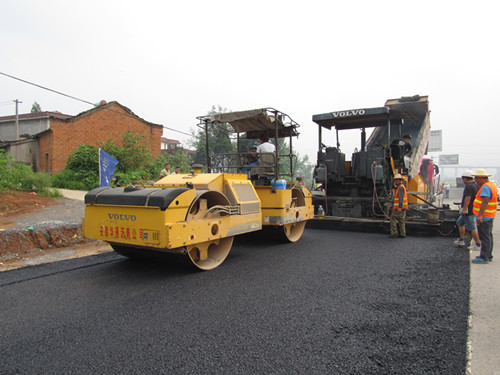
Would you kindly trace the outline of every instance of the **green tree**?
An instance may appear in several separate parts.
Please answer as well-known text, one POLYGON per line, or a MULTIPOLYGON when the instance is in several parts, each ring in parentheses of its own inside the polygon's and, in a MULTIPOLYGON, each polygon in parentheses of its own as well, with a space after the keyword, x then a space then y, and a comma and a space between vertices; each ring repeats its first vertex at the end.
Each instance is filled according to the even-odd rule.
POLYGON ((313 189, 313 180, 312 175, 315 164, 310 161, 308 155, 301 156, 297 152, 297 160, 295 164, 295 177, 303 177, 306 186, 313 189))
POLYGON ((152 162, 152 156, 147 145, 144 142, 144 136, 145 135, 128 130, 123 136, 121 145, 111 139, 104 143, 99 141, 98 143, 102 149, 114 157, 120 162, 117 167, 117 171, 123 172, 143 170, 152 162))
MULTIPOLYGON (((312 186, 312 173, 314 168, 314 164, 310 162, 308 155, 301 156, 298 152, 293 149, 290 152, 289 142, 289 138, 280 138, 278 141, 278 152, 280 156, 279 164, 280 168, 280 174, 290 180, 290 155, 292 155, 292 165, 294 178, 303 177, 305 183, 308 187, 312 186)), ((295 137, 292 142, 298 142, 295 137)))
MULTIPOLYGON (((235 146, 230 137, 233 128, 227 123, 225 124, 210 124, 208 128, 208 137, 210 156, 225 153, 231 153, 235 152, 235 146)), ((207 166, 206 153, 206 133, 204 128, 198 130, 194 138, 195 140, 193 145, 196 150, 194 161, 207 166)), ((218 107, 212 106, 212 109, 206 114, 209 115, 227 112, 227 109, 222 107, 219 105, 218 107)), ((219 167, 221 163, 219 159, 211 159, 211 166, 215 168, 219 167)))
POLYGON ((40 105, 35 101, 32 106, 31 113, 35 113, 42 112, 40 105))

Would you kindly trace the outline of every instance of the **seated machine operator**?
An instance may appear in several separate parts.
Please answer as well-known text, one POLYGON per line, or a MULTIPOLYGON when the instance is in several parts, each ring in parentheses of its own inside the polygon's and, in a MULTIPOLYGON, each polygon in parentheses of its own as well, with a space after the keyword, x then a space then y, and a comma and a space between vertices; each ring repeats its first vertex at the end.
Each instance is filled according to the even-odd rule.
MULTIPOLYGON (((252 157, 256 158, 262 153, 273 153, 277 150, 276 149, 275 145, 269 142, 269 138, 265 135, 263 135, 259 137, 260 143, 257 147, 255 151, 255 152, 251 150, 247 150, 252 157)), ((253 162, 249 164, 249 166, 245 169, 246 173, 251 167, 254 167, 259 166, 259 160, 257 160, 253 162)))

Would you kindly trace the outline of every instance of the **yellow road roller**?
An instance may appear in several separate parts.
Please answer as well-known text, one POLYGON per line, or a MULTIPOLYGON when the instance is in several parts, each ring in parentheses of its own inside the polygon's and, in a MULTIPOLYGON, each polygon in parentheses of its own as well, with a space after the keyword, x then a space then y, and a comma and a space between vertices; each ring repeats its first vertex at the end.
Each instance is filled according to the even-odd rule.
POLYGON ((102 187, 91 190, 85 196, 85 216, 83 222, 84 237, 107 241, 117 253, 133 258, 181 258, 201 270, 211 270, 220 265, 228 256, 235 235, 261 230, 265 227, 272 227, 270 234, 282 237, 285 241, 296 242, 301 238, 306 221, 314 217, 311 192, 302 185, 293 183, 295 158, 292 152, 292 138, 298 136, 298 124, 287 115, 272 108, 260 109, 198 117, 199 125, 208 133, 210 127, 229 123, 236 136, 237 152, 212 154, 206 141, 206 166, 195 164, 190 174, 171 174, 148 186, 102 187), (241 145, 260 139, 273 139, 276 146, 280 138, 286 138, 288 143, 286 152, 281 146, 274 150, 240 151, 241 145), (203 167, 208 172, 202 173, 203 167))

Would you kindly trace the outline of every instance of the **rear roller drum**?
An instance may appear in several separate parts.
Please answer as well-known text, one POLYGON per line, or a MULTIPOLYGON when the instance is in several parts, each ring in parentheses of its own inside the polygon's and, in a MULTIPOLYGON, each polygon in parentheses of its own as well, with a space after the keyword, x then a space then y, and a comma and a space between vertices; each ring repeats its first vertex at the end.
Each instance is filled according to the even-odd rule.
MULTIPOLYGON (((306 221, 301 221, 283 225, 281 228, 282 232, 282 236, 286 241, 290 242, 294 242, 298 241, 301 237, 305 229, 306 221)), ((298 188, 292 188, 292 199, 290 207, 301 207, 306 205, 304 193, 298 188)))
POLYGON ((295 242, 299 240, 303 234, 306 223, 306 221, 300 221, 302 222, 297 222, 285 225, 282 228, 284 238, 289 242, 295 242))

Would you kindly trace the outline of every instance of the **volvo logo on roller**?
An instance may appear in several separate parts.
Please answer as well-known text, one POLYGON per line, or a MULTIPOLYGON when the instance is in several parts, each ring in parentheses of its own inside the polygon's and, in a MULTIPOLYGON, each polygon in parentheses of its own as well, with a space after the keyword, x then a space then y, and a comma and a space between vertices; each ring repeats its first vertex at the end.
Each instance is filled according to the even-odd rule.
POLYGON ((365 109, 358 109, 354 110, 350 110, 344 111, 332 112, 332 116, 335 118, 348 117, 359 115, 363 115, 367 112, 366 111, 365 109))
POLYGON ((112 213, 108 213, 108 216, 110 220, 129 221, 136 221, 136 216, 134 215, 120 214, 112 213))

